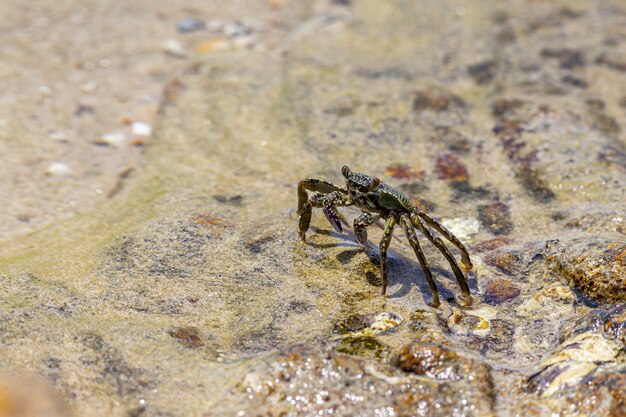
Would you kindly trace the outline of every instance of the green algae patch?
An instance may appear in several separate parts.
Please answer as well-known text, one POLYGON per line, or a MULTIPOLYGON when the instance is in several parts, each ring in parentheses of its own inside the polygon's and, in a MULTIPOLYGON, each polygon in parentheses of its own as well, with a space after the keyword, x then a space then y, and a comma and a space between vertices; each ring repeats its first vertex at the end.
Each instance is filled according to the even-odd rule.
POLYGON ((337 352, 351 355, 366 356, 373 356, 377 358, 381 358, 389 354, 389 348, 373 337, 369 336, 350 336, 342 339, 335 349, 337 352))

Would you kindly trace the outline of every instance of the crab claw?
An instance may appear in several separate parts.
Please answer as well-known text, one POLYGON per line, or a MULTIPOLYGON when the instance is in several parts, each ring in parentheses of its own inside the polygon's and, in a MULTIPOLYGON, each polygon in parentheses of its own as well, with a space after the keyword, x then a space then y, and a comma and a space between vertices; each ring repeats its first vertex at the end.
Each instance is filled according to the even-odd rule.
POLYGON ((306 233, 309 227, 312 213, 312 209, 310 204, 307 204, 302 207, 299 218, 299 234, 302 240, 306 242, 306 233))
POLYGON ((337 232, 342 233, 342 227, 338 212, 334 206, 330 205, 324 205, 323 212, 329 222, 337 232))

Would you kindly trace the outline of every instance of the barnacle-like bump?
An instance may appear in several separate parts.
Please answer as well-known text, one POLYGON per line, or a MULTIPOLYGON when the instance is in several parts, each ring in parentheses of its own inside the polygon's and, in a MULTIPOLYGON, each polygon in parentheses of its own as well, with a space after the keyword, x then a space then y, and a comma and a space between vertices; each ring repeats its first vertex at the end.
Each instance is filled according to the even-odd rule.
POLYGON ((369 189, 373 191, 377 189, 380 184, 380 180, 377 178, 373 178, 369 184, 369 189))

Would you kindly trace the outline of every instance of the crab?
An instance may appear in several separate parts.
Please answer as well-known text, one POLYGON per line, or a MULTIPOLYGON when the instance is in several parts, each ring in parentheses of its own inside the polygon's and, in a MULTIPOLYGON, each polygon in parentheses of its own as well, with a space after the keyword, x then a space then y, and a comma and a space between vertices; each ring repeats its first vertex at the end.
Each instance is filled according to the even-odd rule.
POLYGON ((399 223, 420 264, 433 296, 430 306, 438 307, 440 303, 438 290, 416 234, 416 228, 442 253, 449 263, 462 292, 461 300, 467 306, 471 305, 472 299, 467 281, 463 273, 462 268, 469 272, 473 267, 469 254, 462 242, 435 219, 413 205, 405 195, 396 189, 382 182, 379 178, 351 171, 349 167, 345 165, 340 169, 347 185, 343 188, 325 180, 310 178, 300 181, 298 185, 298 199, 299 233, 302 240, 306 243, 306 233, 309 228, 313 207, 321 208, 328 221, 337 232, 342 232, 342 222, 346 223, 339 214, 337 206, 356 206, 363 212, 353 223, 354 233, 357 242, 364 250, 368 244, 366 228, 384 219, 384 233, 379 246, 380 254, 379 259, 382 282, 382 295, 385 296, 388 281, 387 274, 387 252, 395 226, 399 223), (461 257, 459 264, 444 242, 436 233, 444 237, 458 249, 461 257), (308 190, 315 193, 309 198, 308 190))

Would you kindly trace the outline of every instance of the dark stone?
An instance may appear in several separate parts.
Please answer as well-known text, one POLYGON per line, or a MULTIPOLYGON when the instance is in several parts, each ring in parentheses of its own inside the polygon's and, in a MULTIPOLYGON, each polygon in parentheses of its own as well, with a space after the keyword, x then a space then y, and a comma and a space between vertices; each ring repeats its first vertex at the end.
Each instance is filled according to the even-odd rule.
POLYGON ((482 85, 492 81, 496 74, 497 70, 497 66, 496 62, 492 60, 488 60, 483 62, 468 66, 468 73, 474 80, 477 84, 482 85))
POLYGON ((180 33, 188 33, 202 30, 205 28, 205 24, 202 20, 195 18, 187 18, 177 21, 177 31, 180 33))

